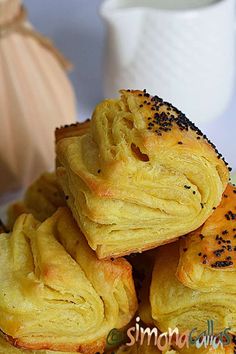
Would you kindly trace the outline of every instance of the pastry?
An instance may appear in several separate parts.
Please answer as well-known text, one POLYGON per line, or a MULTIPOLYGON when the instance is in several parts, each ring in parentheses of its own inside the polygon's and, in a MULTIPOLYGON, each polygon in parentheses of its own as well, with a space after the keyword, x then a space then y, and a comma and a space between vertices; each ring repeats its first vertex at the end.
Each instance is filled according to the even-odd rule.
MULTIPOLYGON (((161 354, 161 352, 156 346, 151 344, 149 345, 146 344, 148 343, 143 343, 143 345, 141 345, 138 343, 135 344, 131 346, 127 346, 125 345, 119 348, 115 353, 116 354, 155 354, 161 354)), ((173 354, 175 354, 174 352, 173 354)))
POLYGON ((155 345, 151 345, 143 344, 144 345, 135 344, 133 347, 123 346, 115 353, 118 354, 155 354, 159 353, 166 354, 233 354, 234 352, 231 346, 224 348, 220 347, 216 349, 211 348, 213 347, 203 348, 198 349, 195 347, 186 348, 180 349, 170 349, 166 351, 161 352, 155 345))
POLYGON ((87 132, 78 129, 70 131, 71 135, 62 131, 57 142, 57 175, 67 198, 67 202, 76 220, 87 239, 90 246, 97 254, 100 259, 119 256, 153 248, 171 241, 200 227, 220 202, 222 194, 227 185, 229 174, 227 166, 215 148, 192 122, 188 120, 180 111, 156 96, 152 97, 145 91, 122 90, 120 99, 103 101, 95 109, 87 132))
POLYGON ((56 211, 59 206, 66 206, 65 197, 57 181, 55 173, 45 172, 37 179, 32 183, 26 191, 23 201, 19 201, 14 203, 9 207, 8 212, 8 226, 11 230, 18 216, 24 213, 31 213, 34 217, 40 221, 43 221, 50 216, 56 211))
POLYGON ((71 352, 63 352, 55 351, 41 350, 31 351, 17 348, 12 345, 8 342, 1 336, 0 337, 0 354, 74 354, 71 352))
POLYGON ((195 328, 200 332, 206 330, 207 324, 207 320, 214 320, 214 333, 219 332, 227 328, 231 328, 232 333, 236 334, 236 293, 229 292, 226 285, 220 291, 210 292, 200 291, 202 289, 194 290, 186 286, 179 281, 176 276, 176 272, 179 261, 179 241, 168 245, 163 246, 157 249, 156 259, 153 271, 150 292, 150 297, 151 313, 154 323, 160 330, 164 332, 171 328, 178 327, 181 332, 195 328))
POLYGON ((229 184, 223 195, 222 202, 205 223, 197 230, 182 239, 180 243, 180 258, 177 270, 177 276, 182 283, 190 288, 202 291, 211 292, 231 293, 236 295, 236 205, 236 188, 229 184))
MULTIPOLYGON (((189 347, 185 346, 181 348, 174 343, 171 345, 167 345, 167 349, 161 351, 157 342, 156 346, 152 336, 149 343, 146 336, 142 344, 140 341, 131 346, 124 345, 119 348, 116 352, 116 354, 121 354, 125 353, 130 354, 158 354, 156 353, 163 354, 234 354, 235 345, 232 343, 223 347, 220 345, 215 349, 210 345, 205 348, 204 346, 197 348, 196 345, 189 345, 189 347)), ((161 344, 165 346, 165 339, 162 339, 161 344)))
POLYGON ((136 312, 137 302, 132 276, 132 269, 130 265, 125 259, 109 260, 100 261, 89 247, 72 216, 68 208, 59 208, 56 213, 42 223, 38 222, 32 215, 23 214, 18 218, 10 235, 1 234, 0 241, 0 330, 5 334, 5 339, 15 346, 32 350, 52 350, 78 352, 93 354, 97 352, 103 352, 109 331, 114 328, 121 328, 128 324, 136 312))
POLYGON ((84 135, 85 134, 89 132, 90 124, 90 119, 87 119, 87 120, 81 123, 76 123, 68 125, 65 125, 59 128, 56 128, 55 132, 55 136, 56 142, 67 137, 71 137, 75 136, 75 137, 84 135))

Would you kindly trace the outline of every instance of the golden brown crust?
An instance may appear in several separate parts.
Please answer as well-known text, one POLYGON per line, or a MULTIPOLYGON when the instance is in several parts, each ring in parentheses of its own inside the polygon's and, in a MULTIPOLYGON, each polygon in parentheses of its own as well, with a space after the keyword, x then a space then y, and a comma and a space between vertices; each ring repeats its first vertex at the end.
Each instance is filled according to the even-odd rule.
POLYGON ((87 120, 81 123, 80 122, 68 125, 63 126, 59 128, 56 128, 55 133, 56 144, 59 140, 69 137, 79 136, 83 135, 88 132, 90 125, 90 119, 87 119, 87 120))
POLYGON ((180 259, 177 271, 177 275, 180 281, 187 286, 204 291, 212 291, 217 289, 221 291, 223 286, 227 286, 227 291, 236 292, 235 278, 236 272, 236 189, 233 185, 229 184, 223 195, 221 203, 214 212, 202 226, 197 230, 191 233, 182 239, 180 245, 180 259))
POLYGON ((66 344, 66 345, 61 344, 57 345, 53 345, 50 343, 42 343, 42 342, 31 344, 33 343, 28 343, 23 341, 19 339, 15 339, 9 336, 5 335, 4 337, 6 341, 7 341, 16 348, 28 350, 48 350, 66 352, 76 352, 82 354, 86 354, 103 353, 104 351, 105 343, 106 345, 104 338, 100 341, 101 342, 97 341, 93 343, 80 345, 70 345, 66 344))
MULTIPOLYGON (((25 350, 21 348, 15 347, 4 338, 3 334, 0 333, 0 354, 72 354, 76 352, 60 351, 56 351, 42 350, 25 350)), ((81 354, 83 353, 78 353, 81 354)))

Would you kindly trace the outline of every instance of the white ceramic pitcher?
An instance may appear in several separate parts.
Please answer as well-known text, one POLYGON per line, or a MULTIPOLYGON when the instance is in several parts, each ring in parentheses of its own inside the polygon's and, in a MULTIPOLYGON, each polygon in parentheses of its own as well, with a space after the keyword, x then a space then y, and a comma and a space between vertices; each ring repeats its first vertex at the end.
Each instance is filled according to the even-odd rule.
POLYGON ((102 4, 100 12, 107 25, 107 41, 105 57, 105 97, 117 96, 118 90, 122 88, 145 89, 152 94, 156 94, 175 105, 189 116, 195 123, 208 121, 220 115, 225 109, 230 99, 234 87, 235 67, 235 0, 105 0, 102 4))

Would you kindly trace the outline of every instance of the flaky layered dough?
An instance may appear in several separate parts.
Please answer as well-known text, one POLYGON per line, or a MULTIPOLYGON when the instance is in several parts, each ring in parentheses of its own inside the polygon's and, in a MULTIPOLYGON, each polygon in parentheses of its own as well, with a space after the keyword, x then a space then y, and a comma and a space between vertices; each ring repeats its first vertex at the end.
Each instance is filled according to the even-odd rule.
POLYGON ((105 100, 95 108, 88 133, 69 136, 65 132, 65 139, 61 134, 57 144, 57 174, 63 189, 68 198, 68 203, 91 248, 96 251, 99 258, 121 255, 152 248, 170 241, 199 227, 212 214, 212 208, 218 205, 228 180, 228 170, 214 146, 208 142, 205 136, 179 111, 156 96, 152 97, 144 91, 123 91, 119 100, 105 100))
POLYGON ((45 350, 32 350, 34 351, 29 350, 25 350, 17 348, 12 345, 8 342, 2 337, 0 335, 0 354, 74 354, 71 352, 51 351, 45 350))
POLYGON ((43 221, 49 217, 60 207, 66 205, 65 197, 63 192, 57 180, 55 173, 45 172, 30 185, 26 191, 23 200, 16 202, 9 207, 8 212, 8 226, 11 230, 18 216, 24 213, 31 213, 38 221, 43 221))
MULTIPOLYGON (((196 348, 196 346, 192 346, 180 348, 175 345, 169 346, 168 350, 160 351, 156 345, 155 346, 153 336, 149 343, 147 339, 141 344, 140 342, 135 343, 135 345, 131 346, 124 345, 117 350, 116 354, 121 354, 125 353, 130 354, 167 354, 234 354, 234 344, 232 343, 224 347, 220 346, 216 349, 211 346, 206 347, 202 346, 201 348, 196 348)), ((163 340, 161 345, 165 344, 165 340, 163 340)))
POLYGON ((216 333, 230 327, 233 334, 236 332, 236 295, 227 291, 227 285, 223 290, 209 293, 191 289, 187 287, 178 280, 176 276, 176 272, 179 260, 179 242, 160 247, 157 251, 156 259, 153 271, 150 293, 151 312, 155 325, 163 332, 167 331, 169 327, 172 328, 178 327, 181 332, 195 328, 200 332, 206 330, 206 324, 209 319, 214 320, 214 328, 216 333))
POLYGON ((31 350, 44 349, 94 354, 98 352, 103 352, 107 335, 112 328, 120 328, 129 323, 136 310, 137 304, 132 275, 132 269, 128 262, 123 259, 104 261, 99 261, 94 252, 90 249, 67 208, 60 208, 53 216, 41 224, 34 219, 32 215, 23 215, 18 218, 11 235, 1 234, 0 241, 0 328, 6 339, 16 346, 31 350))
MULTIPOLYGON (((161 354, 161 352, 156 346, 151 344, 149 346, 146 342, 141 345, 137 343, 132 346, 127 346, 125 345, 119 348, 115 353, 116 354, 125 354, 123 353, 130 354, 161 354)), ((174 352, 173 354, 175 354, 174 352)))
POLYGON ((216 349, 211 348, 213 347, 206 348, 202 348, 198 349, 195 347, 186 348, 180 349, 170 349, 166 351, 161 352, 155 345, 147 345, 147 343, 146 343, 142 345, 135 344, 135 345, 131 347, 123 346, 115 353, 118 354, 125 354, 123 353, 130 354, 155 354, 159 353, 166 354, 233 354, 234 352, 233 348, 230 346, 223 348, 220 347, 216 349))
POLYGON ((182 239, 180 243, 180 258, 177 270, 177 276, 182 283, 190 288, 202 291, 211 292, 217 291, 223 293, 228 292, 236 295, 236 205, 236 188, 229 184, 223 195, 221 204, 218 207, 205 223, 197 230, 191 233, 182 239))
POLYGON ((230 344, 232 345, 230 345, 223 347, 220 346, 216 349, 210 346, 206 348, 202 347, 200 348, 196 348, 195 346, 187 348, 185 347, 181 349, 172 350, 167 352, 166 354, 234 354, 234 345, 230 344))

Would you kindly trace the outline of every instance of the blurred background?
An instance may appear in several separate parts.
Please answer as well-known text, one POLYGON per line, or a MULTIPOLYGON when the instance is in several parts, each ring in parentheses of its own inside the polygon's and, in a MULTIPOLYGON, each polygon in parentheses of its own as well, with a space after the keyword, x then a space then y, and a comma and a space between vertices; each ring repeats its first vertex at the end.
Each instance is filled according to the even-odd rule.
MULTIPOLYGON (((79 120, 83 120, 90 116, 95 105, 104 97, 103 92, 103 82, 105 39, 105 26, 104 22, 99 15, 99 8, 103 0, 55 0, 23 0, 28 10, 30 20, 39 31, 52 38, 56 45, 74 64, 74 69, 70 74, 76 93, 77 98, 78 116, 79 120)), ((216 145, 221 152, 234 169, 236 168, 236 89, 235 92, 227 108, 223 114, 208 123, 199 123, 200 127, 216 145)))
POLYGON ((102 0, 40 0, 23 0, 27 8, 30 20, 37 30, 51 38, 64 55, 74 64, 74 69, 70 74, 76 93, 78 104, 78 114, 80 121, 90 116, 93 108, 103 97, 103 92, 102 88, 103 80, 103 68, 102 63, 104 46, 105 30, 102 19, 98 16, 99 7, 102 2, 102 0))
POLYGON ((54 134, 55 128, 91 117, 94 107, 103 99, 113 97, 121 88, 146 89, 150 94, 159 96, 175 105, 207 135, 236 173, 236 100, 235 77, 236 68, 235 57, 235 0, 55 0, 22 0, 28 13, 29 23, 20 0, 1 0, 0 5, 0 150, 0 205, 10 198, 10 194, 23 190, 43 171, 53 171, 55 163, 55 153, 54 134), (50 38, 62 54, 71 61, 74 67, 67 77, 66 66, 60 55, 49 43, 50 38), (73 85, 73 91, 68 77, 73 85))

